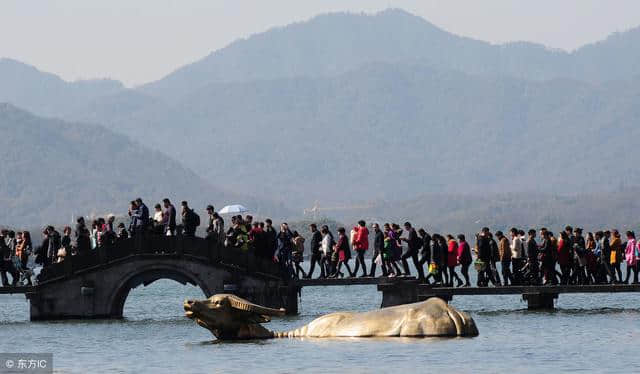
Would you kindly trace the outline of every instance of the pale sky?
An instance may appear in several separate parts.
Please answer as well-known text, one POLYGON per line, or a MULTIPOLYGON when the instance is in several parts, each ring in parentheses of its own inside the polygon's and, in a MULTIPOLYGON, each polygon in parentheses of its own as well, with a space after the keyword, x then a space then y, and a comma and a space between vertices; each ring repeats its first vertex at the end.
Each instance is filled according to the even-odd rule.
POLYGON ((94 78, 114 78, 132 86, 158 79, 181 66, 199 59, 239 38, 297 21, 307 20, 315 15, 334 11, 375 12, 389 7, 405 9, 452 33, 495 43, 521 40, 537 42, 550 47, 572 50, 584 44, 599 40, 616 31, 624 31, 640 25, 640 0, 533 0, 527 1, 481 0, 396 0, 179 0, 0 0, 0 57, 9 57, 31 64, 44 71, 52 72, 67 80, 94 78))

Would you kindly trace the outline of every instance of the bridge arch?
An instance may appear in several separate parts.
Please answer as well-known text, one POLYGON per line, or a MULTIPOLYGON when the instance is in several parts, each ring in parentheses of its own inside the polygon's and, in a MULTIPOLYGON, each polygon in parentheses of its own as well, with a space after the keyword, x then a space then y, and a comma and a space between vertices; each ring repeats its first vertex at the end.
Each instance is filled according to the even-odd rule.
POLYGON ((169 263, 161 264, 156 263, 142 266, 138 268, 133 272, 124 277, 114 285, 109 298, 108 305, 111 316, 122 317, 125 304, 131 290, 140 286, 140 285, 147 286, 158 280, 167 279, 175 281, 184 285, 189 284, 198 287, 208 297, 220 291, 218 291, 203 279, 201 279, 200 274, 193 271, 179 264, 173 264, 169 263))

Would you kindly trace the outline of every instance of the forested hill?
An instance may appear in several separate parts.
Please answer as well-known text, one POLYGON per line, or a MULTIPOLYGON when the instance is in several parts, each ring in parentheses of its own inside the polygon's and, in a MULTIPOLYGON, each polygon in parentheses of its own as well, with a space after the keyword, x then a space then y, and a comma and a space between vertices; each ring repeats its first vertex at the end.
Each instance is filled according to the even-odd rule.
POLYGON ((498 45, 455 35, 438 28, 424 19, 401 10, 391 9, 374 15, 341 13, 335 13, 318 16, 308 21, 277 28, 235 42, 192 64, 182 67, 161 80, 142 86, 141 91, 163 98, 176 99, 202 86, 215 82, 249 81, 303 76, 318 77, 340 74, 372 62, 415 64, 439 69, 454 70, 476 75, 505 75, 528 80, 545 80, 557 78, 567 78, 597 83, 612 80, 621 80, 640 73, 640 28, 612 35, 603 41, 585 46, 573 52, 558 50, 527 42, 516 42, 498 45))
POLYGON ((633 140, 640 136, 640 80, 596 85, 565 79, 539 82, 503 77, 482 77, 422 67, 381 64, 372 64, 344 74, 328 78, 295 78, 253 82, 212 84, 171 105, 141 112, 113 125, 117 130, 135 137, 143 136, 210 180, 225 179, 230 187, 242 190, 259 184, 266 195, 284 196, 294 204, 310 204, 315 200, 340 202, 372 199, 409 198, 425 192, 491 192, 524 191, 574 193, 617 188, 622 185, 640 185, 640 173, 633 172, 638 159, 633 140), (223 161, 213 166, 199 155, 202 149, 212 149, 223 161), (187 146, 174 141, 184 137, 191 139, 187 146))
POLYGON ((260 202, 215 188, 194 173, 158 151, 150 149, 99 126, 68 122, 38 117, 6 103, 0 103, 0 157, 2 164, 0 171, 0 209, 2 213, 0 225, 27 226, 43 225, 49 222, 70 222, 72 215, 105 214, 109 212, 120 214, 126 213, 129 201, 142 196, 150 207, 164 197, 169 197, 178 203, 182 200, 189 200, 196 209, 202 212, 206 203, 224 204, 243 198, 247 205, 263 204, 255 207, 261 211, 278 212, 277 206, 268 202, 260 202))

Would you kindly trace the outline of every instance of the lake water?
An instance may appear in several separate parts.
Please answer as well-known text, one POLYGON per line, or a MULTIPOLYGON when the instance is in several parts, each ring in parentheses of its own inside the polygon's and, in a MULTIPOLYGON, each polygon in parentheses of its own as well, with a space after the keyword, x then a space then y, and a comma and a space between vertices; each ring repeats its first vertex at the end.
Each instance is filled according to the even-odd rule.
MULTIPOLYGON (((199 289, 161 280, 147 287, 141 287, 132 291, 125 306, 125 320, 42 322, 28 322, 28 303, 23 296, 0 295, 0 352, 54 352, 55 373, 91 373, 96 372, 119 373, 248 373, 252 372, 273 373, 287 372, 314 373, 373 373, 383 372, 414 373, 440 371, 446 373, 499 373, 504 372, 527 373, 589 372, 640 373, 640 294, 608 294, 560 295, 556 312, 529 312, 519 296, 456 296, 452 302, 455 307, 470 312, 479 328, 480 336, 476 338, 434 339, 281 339, 240 343, 216 342, 209 332, 183 316, 182 301, 186 298, 204 298, 199 289)), ((323 314, 342 310, 365 311, 380 307, 381 297, 374 286, 350 286, 346 287, 304 287, 298 316, 276 319, 266 326, 273 330, 288 330, 302 325, 323 314)))

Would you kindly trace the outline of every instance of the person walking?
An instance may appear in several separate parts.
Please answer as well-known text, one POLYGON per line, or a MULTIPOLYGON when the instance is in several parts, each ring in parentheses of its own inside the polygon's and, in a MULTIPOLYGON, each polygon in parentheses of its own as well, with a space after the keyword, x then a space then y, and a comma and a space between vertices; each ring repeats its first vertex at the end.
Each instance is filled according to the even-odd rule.
POLYGON ((366 227, 366 223, 364 220, 360 220, 355 228, 355 236, 353 239, 353 247, 356 253, 356 262, 354 270, 354 275, 357 275, 360 265, 362 268, 362 273, 361 277, 366 277, 368 276, 366 268, 365 259, 365 254, 369 247, 369 232, 366 227))
POLYGON ((498 246, 499 258, 501 266, 501 270, 503 277, 504 282, 503 283, 504 286, 513 285, 514 283, 514 279, 511 270, 511 266, 512 256, 511 247, 508 239, 504 235, 502 231, 497 231, 496 236, 498 240, 498 246))
POLYGON ((489 228, 483 227, 477 238, 477 253, 480 263, 478 266, 478 279, 477 283, 478 287, 487 287, 490 281, 496 287, 496 281, 494 277, 494 273, 491 268, 492 254, 492 248, 489 228))
POLYGON ((611 252, 610 239, 611 233, 608 229, 607 231, 605 231, 601 240, 602 242, 601 249, 601 254, 600 258, 601 266, 603 270, 603 279, 605 283, 614 284, 616 279, 615 274, 612 270, 610 264, 611 252))
POLYGON ((491 232, 489 232, 488 235, 491 248, 490 267, 493 276, 496 281, 498 286, 502 285, 501 279, 499 273, 497 269, 497 264, 500 260, 498 245, 491 232))
POLYGON ((182 201, 181 205, 182 207, 181 217, 182 221, 183 235, 189 237, 195 237, 195 235, 197 228, 200 224, 200 218, 198 214, 192 209, 188 205, 188 201, 182 201))
POLYGON ((384 264, 388 270, 388 275, 391 279, 391 277, 396 277, 400 272, 396 264, 395 268, 391 265, 395 263, 393 263, 393 250, 394 240, 390 234, 391 233, 388 229, 388 224, 385 224, 383 235, 384 241, 383 250, 383 254, 382 259, 384 264))
POLYGON ((473 260, 470 247, 468 243, 466 242, 465 235, 461 234, 457 235, 458 241, 458 262, 461 266, 461 272, 465 280, 464 287, 471 287, 471 284, 469 276, 469 268, 473 260))
POLYGON ((50 264, 56 262, 57 258, 58 252, 61 246, 61 237, 59 233, 55 229, 53 226, 48 226, 46 229, 46 233, 48 241, 47 240, 48 245, 47 252, 48 263, 50 264))
POLYGON ((528 236, 526 244, 527 252, 527 264, 530 276, 529 282, 535 285, 539 285, 540 281, 539 263, 538 256, 539 251, 537 243, 535 239, 536 235, 536 230, 531 228, 528 232, 528 236))
POLYGON ((324 267, 322 263, 322 254, 321 250, 323 237, 321 233, 318 229, 316 224, 312 222, 309 226, 311 232, 310 247, 311 254, 310 261, 310 266, 309 271, 306 276, 307 279, 311 279, 315 269, 316 263, 320 269, 320 278, 325 278, 326 276, 324 267))
POLYGON ((610 244, 611 250, 610 262, 612 273, 617 276, 616 281, 618 283, 622 283, 622 279, 621 264, 623 257, 624 247, 623 249, 619 231, 616 229, 612 229, 612 239, 610 244))
POLYGON ((161 235, 162 235, 164 230, 165 224, 165 218, 160 204, 156 204, 154 207, 154 212, 152 224, 153 224, 153 230, 154 234, 161 235))
POLYGON ((554 259, 554 250, 556 254, 558 250, 554 248, 551 238, 550 231, 542 229, 540 234, 542 238, 541 244, 539 250, 540 255, 541 253, 541 260, 542 264, 541 268, 544 276, 544 281, 543 285, 553 284, 557 284, 557 280, 556 278, 553 257, 554 259))
POLYGON ((296 231, 294 231, 292 239, 293 241, 293 246, 292 259, 295 269, 296 278, 301 279, 300 274, 302 272, 302 278, 307 278, 307 275, 304 270, 300 265, 304 260, 304 248, 305 238, 296 231))
POLYGON ((513 280, 512 284, 521 284, 523 283, 521 271, 525 263, 524 258, 524 245, 518 229, 514 227, 510 231, 511 241, 510 245, 512 266, 512 270, 513 280))
POLYGON ((635 235, 633 231, 627 231, 626 235, 627 237, 627 245, 625 251, 625 259, 627 264, 626 277, 625 281, 622 283, 628 284, 630 279, 630 275, 633 270, 634 278, 633 283, 636 284, 638 283, 638 271, 640 256, 640 250, 639 245, 636 241, 635 235))
POLYGON ((61 248, 58 252, 58 257, 59 261, 61 257, 70 256, 72 255, 72 241, 71 237, 72 231, 71 227, 67 226, 66 225, 63 229, 63 235, 61 239, 61 248), (60 256, 60 255, 61 250, 62 252, 63 250, 64 256, 60 256))
POLYGON ((401 238, 402 241, 406 242, 408 247, 407 252, 402 255, 401 259, 404 270, 404 276, 411 276, 409 266, 407 259, 411 258, 414 265, 418 273, 418 279, 422 282, 425 278, 423 269, 419 262, 418 255, 423 243, 419 237, 416 231, 412 226, 410 222, 404 222, 404 228, 407 233, 407 238, 401 238))
POLYGON ((350 267, 348 262, 351 257, 351 252, 349 246, 349 241, 346 235, 346 231, 344 227, 340 227, 338 230, 339 235, 338 240, 334 248, 334 253, 337 254, 337 264, 335 269, 335 273, 331 275, 334 277, 343 276, 341 269, 342 265, 344 264, 351 278, 355 276, 350 267))
POLYGON ((11 250, 7 244, 8 240, 8 230, 2 230, 0 233, 0 275, 3 288, 9 285, 7 273, 12 273, 11 254, 11 250))
POLYGON ((402 251, 398 244, 398 233, 391 224, 385 223, 384 227, 387 237, 386 246, 390 254, 388 262, 387 268, 391 273, 392 269, 395 276, 401 275, 402 273, 397 263, 400 260, 402 251))
POLYGON ((427 272, 431 263, 431 244, 432 238, 425 230, 421 228, 418 232, 422 241, 422 248, 420 254, 419 266, 422 267, 427 263, 427 272))
POLYGON ((568 234, 564 231, 560 233, 560 238, 558 241, 557 249, 558 253, 557 257, 558 261, 561 271, 561 284, 568 285, 571 279, 571 272, 572 268, 570 260, 570 241, 568 238, 568 234))
POLYGON ((265 236, 265 255, 271 259, 275 259, 275 255, 277 248, 277 239, 278 235, 274 227, 271 219, 267 218, 265 221, 265 226, 264 230, 265 236))
POLYGON ((144 203, 140 197, 135 200, 135 205, 136 209, 134 211, 130 212, 131 216, 135 218, 134 232, 136 235, 140 235, 144 234, 146 230, 149 225, 150 216, 148 207, 144 203))
MULTIPOLYGON (((280 226, 280 231, 277 235, 277 254, 276 258, 280 265, 283 274, 287 279, 295 275, 292 263, 292 255, 294 242, 293 241, 293 235, 290 230, 287 223, 282 223, 280 226)), ((240 220, 236 220, 236 225, 241 226, 240 220)))
POLYGON ((426 278, 425 282, 428 283, 432 277, 434 280, 434 285, 443 285, 448 283, 448 280, 443 279, 444 268, 446 268, 446 263, 448 255, 447 251, 446 242, 444 247, 442 247, 443 241, 438 233, 434 233, 431 237, 431 263, 429 266, 429 273, 426 278))
POLYGON ((455 271, 455 267, 457 266, 458 262, 458 243, 450 233, 447 237, 447 249, 447 265, 449 276, 449 282, 448 286, 453 288, 453 279, 455 278, 457 281, 457 287, 460 287, 464 284, 455 271))
POLYGON ((17 260, 19 264, 20 270, 27 282, 26 285, 31 286, 32 285, 31 272, 28 267, 28 260, 33 250, 31 236, 29 231, 24 231, 21 235, 21 240, 16 248, 16 254, 17 260))
POLYGON ((330 231, 327 225, 323 225, 320 231, 323 236, 321 244, 322 252, 322 266, 325 270, 325 276, 331 276, 335 271, 334 265, 332 260, 333 256, 333 248, 335 244, 333 235, 330 231))
POLYGON ((164 234, 167 236, 175 236, 176 232, 176 210, 169 199, 165 198, 163 201, 163 217, 165 218, 164 223, 164 234))
POLYGON ((377 263, 379 263, 381 267, 382 271, 382 276, 387 276, 388 274, 385 263, 384 258, 384 234, 381 230, 378 223, 373 223, 372 227, 374 231, 374 240, 373 245, 374 251, 373 256, 371 261, 370 272, 369 277, 375 277, 377 263))

